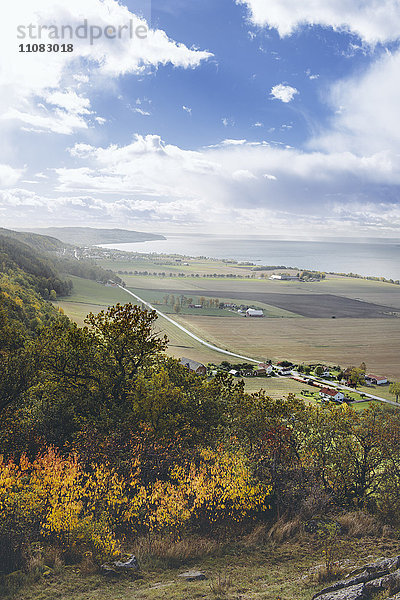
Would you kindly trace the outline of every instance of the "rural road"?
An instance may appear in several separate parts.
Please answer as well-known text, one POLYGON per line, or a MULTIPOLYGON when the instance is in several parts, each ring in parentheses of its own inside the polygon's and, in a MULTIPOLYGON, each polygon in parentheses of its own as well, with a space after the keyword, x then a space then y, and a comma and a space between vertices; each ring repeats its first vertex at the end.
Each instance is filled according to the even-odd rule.
MULTIPOLYGON (((129 290, 119 285, 118 287, 154 311, 160 316, 165 319, 178 328, 190 337, 206 347, 219 353, 241 359, 247 362, 258 364, 263 361, 230 352, 213 345, 200 338, 168 316, 163 313, 154 307, 148 302, 144 300, 129 290)), ((358 392, 364 394, 366 398, 383 402, 399 408, 399 404, 393 401, 364 392, 358 392)), ((333 387, 332 381, 326 380, 320 380, 312 376, 308 376, 305 378, 333 387)), ((342 390, 354 392, 359 391, 347 386, 335 383, 334 387, 342 390)), ((293 375, 297 377, 303 378, 305 376, 293 370, 293 375)))
POLYGON ((150 310, 154 310, 157 314, 168 321, 176 327, 192 338, 208 348, 225 355, 230 356, 241 359, 247 362, 258 364, 263 361, 233 353, 215 346, 207 342, 194 334, 171 318, 163 313, 141 298, 132 292, 121 286, 118 286, 119 288, 132 296, 143 304, 150 308, 150 310))

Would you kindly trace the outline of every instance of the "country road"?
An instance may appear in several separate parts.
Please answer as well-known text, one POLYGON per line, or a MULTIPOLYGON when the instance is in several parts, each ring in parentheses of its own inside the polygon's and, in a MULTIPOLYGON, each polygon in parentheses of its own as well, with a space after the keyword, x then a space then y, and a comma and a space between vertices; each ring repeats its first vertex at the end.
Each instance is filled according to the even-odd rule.
POLYGON ((146 306, 153 310, 160 316, 165 319, 185 333, 192 338, 208 348, 225 355, 230 356, 241 359, 245 361, 254 363, 259 364, 263 360, 258 360, 237 354, 231 352, 220 348, 213 345, 207 342, 194 334, 171 318, 160 311, 154 307, 148 302, 144 300, 132 292, 121 286, 117 286, 122 290, 129 294, 146 306))
MULTIPOLYGON (((129 290, 119 285, 118 287, 152 310, 153 310, 161 317, 165 319, 178 328, 190 337, 206 347, 219 353, 241 359, 247 362, 258 364, 263 361, 233 353, 229 351, 222 349, 207 342, 194 334, 189 330, 178 323, 173 319, 163 313, 154 307, 148 302, 144 300, 129 290)), ((338 383, 333 384, 332 381, 326 380, 320 380, 313 376, 308 376, 305 378, 324 384, 329 387, 333 387, 337 389, 354 392, 359 391, 338 383)), ((364 392, 357 392, 359 393, 363 393, 365 397, 373 400, 377 400, 382 402, 399 408, 399 404, 393 401, 371 394, 364 392)), ((303 375, 293 370, 293 375, 297 377, 303 378, 303 375)))

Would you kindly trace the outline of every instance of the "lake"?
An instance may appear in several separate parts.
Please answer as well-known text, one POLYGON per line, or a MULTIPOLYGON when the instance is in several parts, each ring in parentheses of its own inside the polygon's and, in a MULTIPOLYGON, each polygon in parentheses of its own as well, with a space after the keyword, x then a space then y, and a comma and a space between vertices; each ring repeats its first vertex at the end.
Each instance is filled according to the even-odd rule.
POLYGON ((168 239, 137 243, 103 245, 102 247, 119 249, 132 252, 177 254, 191 256, 202 256, 221 259, 234 259, 241 262, 252 262, 265 265, 277 265, 330 272, 357 273, 364 276, 381 276, 394 279, 400 279, 400 240, 351 241, 346 240, 312 241, 286 241, 266 239, 258 236, 252 237, 235 237, 193 234, 165 234, 168 239))

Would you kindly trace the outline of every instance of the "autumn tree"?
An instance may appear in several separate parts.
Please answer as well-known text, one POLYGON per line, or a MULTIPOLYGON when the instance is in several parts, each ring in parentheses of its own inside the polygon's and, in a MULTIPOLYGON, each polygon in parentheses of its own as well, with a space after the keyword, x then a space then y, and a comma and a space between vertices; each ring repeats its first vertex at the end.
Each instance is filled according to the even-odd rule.
POLYGON ((394 382, 390 384, 389 388, 389 392, 396 397, 396 402, 400 401, 399 400, 400 392, 400 382, 394 382))

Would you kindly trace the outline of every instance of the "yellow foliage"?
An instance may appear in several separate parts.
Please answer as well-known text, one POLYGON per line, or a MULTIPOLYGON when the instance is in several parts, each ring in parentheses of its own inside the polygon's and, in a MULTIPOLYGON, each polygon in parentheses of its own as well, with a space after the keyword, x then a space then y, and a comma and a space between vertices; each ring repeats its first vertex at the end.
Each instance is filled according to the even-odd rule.
POLYGON ((239 522, 257 513, 269 510, 268 500, 271 492, 271 487, 254 482, 243 454, 239 452, 215 452, 209 449, 201 451, 199 464, 193 462, 185 468, 180 466, 172 469, 170 473, 170 480, 166 482, 156 481, 150 489, 142 488, 136 499, 136 512, 140 515, 139 507, 146 507, 146 513, 143 522, 150 531, 168 531, 178 533, 191 521, 199 521, 211 524, 227 519, 239 522))
POLYGON ((118 555, 119 545, 113 533, 117 527, 129 528, 131 532, 146 529, 150 532, 167 531, 179 536, 189 523, 213 524, 225 520, 240 521, 270 508, 268 502, 271 488, 254 481, 244 455, 239 451, 234 452, 203 450, 198 459, 183 467, 177 466, 171 469, 168 481, 159 480, 145 487, 139 482, 137 474, 133 475, 130 481, 125 481, 104 465, 94 466, 89 474, 84 471, 76 456, 61 457, 54 449, 50 449, 31 463, 24 454, 19 463, 5 462, 0 456, 0 532, 14 527, 28 531, 39 532, 41 539, 59 543, 64 549, 89 547, 97 559, 118 555))
POLYGON ((97 470, 91 475, 84 473, 75 455, 62 458, 52 448, 31 463, 24 454, 18 465, 10 461, 6 463, 0 457, 0 531, 10 527, 22 527, 39 531, 42 538, 57 541, 65 548, 88 545, 92 547, 96 556, 100 559, 106 556, 116 556, 118 552, 118 545, 112 533, 111 524, 111 509, 114 505, 112 494, 116 493, 117 502, 121 484, 117 482, 115 474, 97 470), (107 490, 100 483, 108 479, 107 490))

